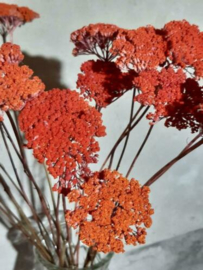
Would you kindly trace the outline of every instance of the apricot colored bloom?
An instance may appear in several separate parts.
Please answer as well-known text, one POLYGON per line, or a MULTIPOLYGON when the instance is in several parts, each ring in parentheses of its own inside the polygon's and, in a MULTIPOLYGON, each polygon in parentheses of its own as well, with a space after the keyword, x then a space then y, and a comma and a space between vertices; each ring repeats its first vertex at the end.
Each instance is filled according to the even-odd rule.
POLYGON ((156 29, 152 26, 148 26, 146 27, 141 27, 135 30, 120 30, 115 40, 112 45, 111 52, 113 55, 118 56, 116 62, 120 67, 122 69, 133 69, 138 73, 146 69, 150 69, 155 68, 164 62, 166 58, 166 43, 163 38, 156 29))
POLYGON ((95 138, 96 137, 100 137, 105 135, 105 128, 102 124, 101 115, 95 108, 90 106, 76 91, 66 90, 54 89, 48 92, 44 92, 36 98, 26 104, 26 105, 19 117, 19 122, 21 130, 25 132, 25 137, 27 141, 27 147, 33 150, 34 155, 40 163, 46 162, 50 174, 55 178, 59 176, 62 180, 54 188, 60 191, 64 188, 70 189, 70 184, 76 184, 80 182, 80 177, 87 174, 88 170, 88 164, 97 162, 97 153, 99 150, 99 145, 95 138))
POLYGON ((19 62, 23 59, 23 56, 18 45, 13 45, 10 43, 6 43, 1 46, 0 51, 0 110, 4 111, 11 110, 19 111, 23 108, 26 102, 34 97, 44 90, 44 85, 39 78, 35 76, 33 78, 33 71, 27 66, 18 66, 19 62))
POLYGON ((15 29, 17 27, 28 22, 30 22, 36 18, 39 18, 39 14, 33 11, 26 7, 20 7, 16 5, 12 4, 10 4, 0 3, 0 34, 3 35, 11 34, 15 29))
POLYGON ((0 49, 0 66, 4 65, 5 62, 9 64, 18 64, 24 59, 24 55, 22 53, 20 49, 20 46, 14 44, 8 43, 3 43, 0 49))
POLYGON ((203 32, 200 32, 199 28, 195 25, 191 25, 190 23, 185 20, 181 21, 172 21, 168 23, 164 26, 165 37, 167 41, 168 47, 168 56, 173 63, 173 64, 178 65, 184 68, 187 66, 192 66, 195 68, 197 76, 203 76, 203 32))
POLYGON ((85 97, 95 100, 96 104, 100 107, 105 107, 117 98, 123 95, 127 90, 132 89, 132 82, 133 74, 127 73, 122 73, 119 69, 114 62, 105 62, 100 60, 94 61, 93 59, 82 64, 81 69, 82 73, 78 75, 77 87, 81 90, 85 97))
POLYGON ((167 107, 167 112, 168 116, 164 124, 168 127, 172 126, 175 127, 180 130, 182 129, 191 128, 192 133, 197 132, 201 129, 203 129, 203 87, 200 87, 196 81, 192 79, 188 78, 182 88, 182 97, 180 101, 175 103, 170 106, 167 107))
POLYGON ((82 187, 82 191, 74 190, 68 194, 69 202, 77 202, 76 210, 68 210, 66 214, 66 220, 68 225, 74 228, 80 227, 79 234, 80 240, 85 244, 92 247, 96 250, 106 253, 112 251, 117 253, 124 252, 124 243, 135 245, 138 243, 142 244, 145 243, 146 230, 145 227, 149 228, 151 226, 152 222, 151 216, 154 212, 149 201, 149 187, 141 187, 138 181, 134 179, 129 180, 122 176, 119 172, 106 169, 103 171, 94 173, 82 187))
POLYGON ((109 48, 116 37, 118 33, 119 27, 116 26, 111 24, 98 23, 96 24, 91 24, 75 31, 71 34, 71 41, 75 44, 75 48, 73 50, 73 54, 74 56, 87 54, 94 54, 98 56, 102 59, 110 59, 111 55, 109 53, 109 48))
POLYGON ((135 101, 137 101, 144 105, 153 105, 155 112, 147 115, 148 118, 156 122, 161 118, 167 116, 167 107, 182 99, 182 84, 186 81, 186 76, 182 69, 178 69, 176 72, 171 66, 167 69, 164 68, 159 72, 155 70, 144 71, 139 74, 139 76, 134 79, 135 86, 141 89, 141 94, 135 97, 135 101))

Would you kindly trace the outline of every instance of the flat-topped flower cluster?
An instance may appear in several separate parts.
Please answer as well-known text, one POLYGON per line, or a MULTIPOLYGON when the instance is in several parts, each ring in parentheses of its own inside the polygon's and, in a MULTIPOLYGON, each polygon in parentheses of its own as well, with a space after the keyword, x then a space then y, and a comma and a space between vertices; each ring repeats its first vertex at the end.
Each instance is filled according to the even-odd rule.
POLYGON ((85 244, 92 247, 98 251, 106 252, 124 252, 124 243, 135 245, 138 243, 143 244, 145 241, 146 231, 144 227, 149 228, 152 223, 151 216, 154 212, 149 201, 149 187, 141 187, 138 181, 134 179, 129 180, 121 175, 119 172, 106 169, 103 171, 94 173, 82 187, 82 191, 74 190, 68 194, 69 202, 76 202, 76 207, 73 211, 71 210, 67 211, 66 218, 68 225, 72 226, 75 228, 80 227, 79 234, 80 240, 85 244))
POLYGON ((203 113, 202 109, 203 99, 202 88, 199 83, 203 73, 203 34, 196 25, 192 25, 184 20, 182 21, 173 21, 168 23, 161 29, 157 29, 152 26, 143 27, 133 30, 122 29, 114 25, 104 24, 97 24, 84 27, 72 33, 71 39, 75 46, 73 50, 73 55, 96 55, 100 60, 96 62, 92 61, 88 61, 82 65, 81 69, 83 73, 79 74, 77 85, 85 95, 85 97, 93 98, 99 107, 105 107, 129 90, 133 87, 137 89, 135 100, 145 106, 153 106, 154 112, 147 115, 152 124, 164 118, 166 127, 173 126, 179 129, 191 128, 191 132, 196 132, 202 129, 203 117, 203 113), (120 75, 115 77, 108 75, 101 80, 103 72, 110 63, 120 68, 120 75), (122 76, 128 80, 124 88, 123 83, 122 76), (189 89, 192 84, 196 91, 191 90, 192 96, 189 89), (109 78, 111 79, 111 84, 108 84, 109 78))

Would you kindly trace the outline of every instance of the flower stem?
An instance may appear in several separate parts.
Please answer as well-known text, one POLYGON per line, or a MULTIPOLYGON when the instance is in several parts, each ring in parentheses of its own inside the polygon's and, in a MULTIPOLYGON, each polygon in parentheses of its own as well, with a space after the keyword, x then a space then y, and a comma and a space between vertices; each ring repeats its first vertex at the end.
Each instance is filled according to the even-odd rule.
POLYGON ((143 142, 134 158, 130 166, 126 175, 126 177, 127 179, 134 166, 136 162, 144 147, 151 133, 154 126, 155 125, 151 125, 143 142))
MULTIPOLYGON (((145 186, 149 186, 153 184, 155 182, 170 168, 178 161, 200 146, 201 145, 203 144, 203 139, 202 139, 198 142, 194 144, 194 138, 181 152, 181 153, 164 166, 148 180, 144 185, 145 186), (192 143, 193 145, 188 148, 188 145, 191 145, 192 143)), ((197 141, 197 136, 196 139, 197 141)), ((199 139, 199 136, 198 137, 199 139)))
MULTIPOLYGON (((113 154, 114 154, 116 149, 120 143, 125 137, 126 135, 127 137, 128 132, 132 130, 131 122, 132 122, 134 121, 144 106, 142 105, 141 104, 137 111, 135 115, 133 116, 132 120, 126 127, 116 142, 106 158, 101 167, 100 170, 102 170, 105 166, 109 159, 112 155, 113 154)), ((143 117, 146 113, 149 108, 150 107, 147 107, 142 114, 134 124, 133 127, 135 127, 143 117)))
MULTIPOLYGON (((129 132, 126 137, 124 145, 117 165, 116 168, 116 170, 118 170, 120 166, 122 160, 127 146, 130 135, 130 132, 129 132)), ((131 109, 130 114, 129 124, 130 123, 129 129, 131 127, 132 119, 133 118, 134 106, 135 103, 134 98, 136 93, 136 89, 134 87, 132 97, 131 109)))

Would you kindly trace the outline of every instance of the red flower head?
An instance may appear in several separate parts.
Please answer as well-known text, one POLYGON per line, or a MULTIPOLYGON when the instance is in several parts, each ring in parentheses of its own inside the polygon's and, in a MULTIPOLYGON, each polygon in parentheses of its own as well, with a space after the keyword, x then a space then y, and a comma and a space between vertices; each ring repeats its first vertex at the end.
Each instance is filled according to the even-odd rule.
POLYGON ((66 220, 69 226, 76 228, 80 226, 79 236, 81 241, 88 246, 93 246, 94 249, 105 253, 113 251, 117 253, 124 252, 124 243, 133 245, 145 243, 146 231, 144 227, 150 227, 152 223, 151 216, 154 212, 149 201, 149 187, 141 187, 138 181, 131 179, 130 181, 124 177, 117 171, 111 171, 106 169, 106 170, 94 173, 82 187, 83 189, 81 194, 79 190, 74 190, 68 194, 69 202, 77 202, 76 210, 68 210, 66 216, 66 220))
POLYGON ((69 189, 72 185, 79 184, 80 180, 89 173, 88 164, 97 162, 97 156, 96 154, 99 150, 99 145, 94 136, 100 137, 105 135, 105 128, 102 124, 101 115, 96 109, 92 107, 75 91, 67 90, 54 89, 47 92, 43 92, 40 96, 27 103, 19 117, 19 122, 21 130, 25 132, 25 137, 28 142, 27 147, 33 149, 33 153, 34 155, 40 163, 46 162, 50 173, 54 178, 59 177, 63 180, 54 188, 64 193, 64 188, 69 189))
POLYGON ((20 46, 13 44, 9 43, 5 43, 1 46, 0 51, 0 66, 4 65, 5 63, 5 62, 9 64, 18 64, 24 59, 24 55, 22 53, 20 49, 20 46))
POLYGON ((199 32, 198 26, 189 24, 190 23, 185 20, 181 21, 172 21, 168 23, 164 26, 165 37, 167 41, 168 45, 168 56, 174 65, 178 65, 184 68, 187 66, 194 66, 197 76, 203 76, 203 32, 199 32))
POLYGON ((110 51, 114 56, 118 56, 115 62, 119 65, 121 69, 133 69, 138 73, 146 69, 150 69, 155 68, 161 64, 166 60, 166 43, 163 38, 163 36, 159 34, 153 26, 149 26, 145 27, 142 27, 135 30, 120 30, 120 31, 115 40, 110 51))
POLYGON ((15 29, 17 27, 28 22, 30 22, 36 18, 39 18, 39 14, 33 11, 26 7, 19 7, 16 5, 11 4, 0 3, 0 34, 3 35, 11 34, 15 29))
POLYGON ((82 64, 81 69, 83 73, 78 75, 77 87, 81 89, 81 93, 85 93, 85 97, 91 98, 95 100, 96 104, 100 107, 105 107, 110 104, 117 98, 123 95, 127 90, 132 89, 132 82, 133 74, 129 73, 122 73, 119 69, 114 62, 106 62, 99 60, 95 61, 91 60, 82 64))
POLYGON ((168 115, 168 111, 167 107, 176 102, 180 101, 182 97, 182 84, 186 81, 186 76, 182 69, 180 69, 175 72, 173 68, 169 66, 168 70, 164 68, 159 72, 155 70, 145 71, 141 72, 138 77, 134 79, 135 85, 141 89, 141 93, 134 99, 144 105, 154 105, 155 112, 147 115, 147 117, 155 122, 164 117, 168 115))
POLYGON ((182 88, 182 97, 180 101, 175 103, 170 106, 167 107, 167 118, 165 124, 168 127, 172 126, 175 127, 180 130, 185 129, 189 127, 193 133, 197 132, 201 129, 203 129, 203 87, 200 87, 196 81, 192 79, 187 79, 185 83, 182 88))
POLYGON ((71 41, 75 44, 75 48, 73 50, 73 54, 74 56, 86 54, 94 54, 98 56, 99 58, 104 59, 109 59, 112 57, 109 53, 109 48, 116 37, 118 33, 119 28, 117 26, 110 24, 96 23, 98 24, 91 24, 73 32, 71 35, 71 41))
POLYGON ((37 95, 44 90, 45 86, 44 85, 39 78, 35 76, 33 78, 33 71, 26 66, 18 66, 19 63, 24 57, 20 50, 20 47, 17 45, 13 45, 10 43, 6 43, 1 46, 0 51, 0 110, 6 111, 10 109, 17 111, 22 109, 27 101, 31 99, 37 95))

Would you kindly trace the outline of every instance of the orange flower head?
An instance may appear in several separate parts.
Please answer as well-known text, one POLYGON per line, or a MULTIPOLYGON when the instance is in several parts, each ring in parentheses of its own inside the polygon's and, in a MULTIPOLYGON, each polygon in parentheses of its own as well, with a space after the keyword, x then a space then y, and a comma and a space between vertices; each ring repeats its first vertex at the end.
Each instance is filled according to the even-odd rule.
POLYGON ((33 11, 26 7, 20 7, 16 5, 12 4, 10 4, 0 3, 0 34, 3 35, 12 34, 16 27, 20 26, 25 23, 30 22, 36 18, 39 18, 39 14, 33 11))
POLYGON ((20 49, 20 46, 10 43, 3 43, 0 49, 0 66, 2 66, 6 61, 9 64, 18 64, 24 59, 24 55, 22 53, 20 49))
POLYGON ((116 38, 113 42, 112 47, 110 51, 115 57, 117 56, 116 62, 120 67, 121 69, 125 69, 127 70, 132 69, 138 73, 146 69, 150 69, 158 67, 161 64, 166 60, 166 43, 162 35, 152 26, 148 26, 146 27, 141 27, 135 30, 120 30, 116 38))
POLYGON ((136 87, 140 88, 141 93, 135 97, 135 101, 137 101, 144 105, 153 105, 155 112, 147 114, 147 118, 152 120, 155 122, 164 117, 168 115, 168 111, 167 107, 176 102, 180 101, 182 97, 182 85, 186 80, 186 76, 182 69, 178 69, 176 72, 171 66, 167 69, 163 68, 159 73, 157 70, 150 70, 141 72, 138 77, 134 78, 134 83, 136 87))
POLYGON ((55 178, 59 176, 60 178, 58 184, 54 186, 54 189, 62 193, 68 192, 72 185, 79 185, 82 176, 86 176, 90 172, 88 168, 88 164, 97 162, 97 153, 99 150, 99 145, 95 138, 96 137, 101 137, 105 135, 105 128, 102 124, 101 114, 95 108, 90 106, 76 91, 55 89, 50 91, 44 92, 36 98, 27 103, 25 107, 20 114, 19 119, 19 123, 21 130, 25 132, 25 137, 27 141, 27 147, 33 149, 33 153, 34 155, 40 163, 46 162, 50 174, 55 178))
POLYGON ((185 20, 181 21, 172 21, 166 24, 163 29, 168 46, 168 56, 173 63, 182 67, 193 66, 195 69, 197 76, 203 76, 203 34, 196 25, 192 25, 185 20))
POLYGON ((92 247, 97 251, 106 253, 112 251, 117 253, 124 252, 124 243, 133 245, 145 243, 146 231, 145 227, 148 228, 151 226, 152 222, 151 216, 154 212, 149 201, 149 187, 141 187, 138 181, 134 179, 129 180, 122 176, 119 172, 107 169, 93 174, 82 187, 82 191, 76 190, 71 191, 68 196, 70 202, 77 202, 76 210, 68 210, 66 214, 66 220, 68 225, 74 228, 80 227, 79 235, 82 242, 87 245, 92 247))
POLYGON ((81 72, 78 76, 77 86, 81 91, 84 95, 85 99, 86 98, 94 99, 96 103, 100 108, 105 107, 110 104, 116 99, 120 97, 128 90, 132 88, 132 84, 133 74, 129 73, 122 73, 119 69, 114 62, 107 62, 99 60, 95 61, 93 59, 82 64, 81 68, 82 74, 81 72))
POLYGON ((109 46, 110 48, 112 42, 116 37, 120 28, 116 26, 111 24, 98 23, 96 24, 91 24, 75 31, 71 34, 71 41, 74 43, 75 47, 73 50, 73 55, 75 56, 80 55, 93 54, 97 55, 100 59, 109 59, 112 57, 109 53, 109 46))
POLYGON ((35 97, 44 90, 45 86, 37 76, 33 76, 33 71, 27 66, 19 66, 19 63, 24 57, 20 50, 20 48, 18 45, 14 45, 10 43, 4 43, 0 48, 0 108, 2 111, 6 111, 10 109, 13 110, 18 111, 22 109, 27 101, 35 97))

